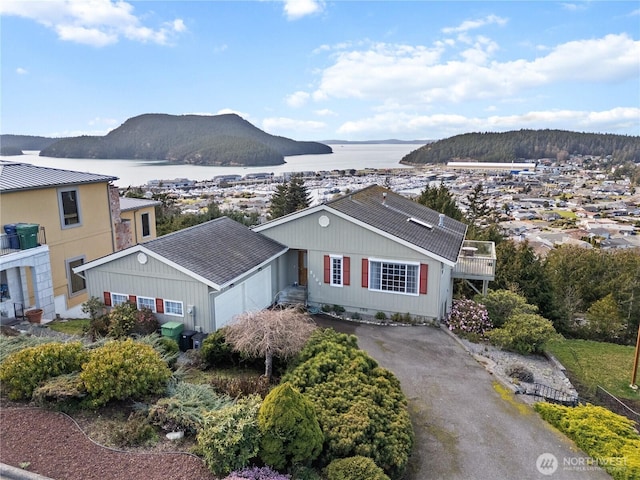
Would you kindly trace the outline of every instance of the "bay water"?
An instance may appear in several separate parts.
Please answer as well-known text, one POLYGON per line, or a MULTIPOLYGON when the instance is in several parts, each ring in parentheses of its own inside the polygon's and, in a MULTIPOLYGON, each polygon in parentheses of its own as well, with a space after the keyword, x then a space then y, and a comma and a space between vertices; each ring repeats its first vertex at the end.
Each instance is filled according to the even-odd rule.
POLYGON ((398 163, 405 155, 419 148, 421 144, 330 144, 333 150, 333 154, 315 155, 302 155, 285 157, 285 163, 277 166, 247 167, 229 167, 168 164, 162 161, 141 160, 85 159, 51 158, 39 156, 37 151, 29 151, 20 156, 0 156, 1 160, 29 163, 40 166, 108 175, 118 177, 113 183, 119 187, 141 186, 152 180, 172 180, 178 178, 185 178, 198 181, 210 180, 219 175, 246 175, 250 173, 272 173, 276 175, 291 172, 343 170, 371 168, 381 170, 395 168, 409 168, 398 163))

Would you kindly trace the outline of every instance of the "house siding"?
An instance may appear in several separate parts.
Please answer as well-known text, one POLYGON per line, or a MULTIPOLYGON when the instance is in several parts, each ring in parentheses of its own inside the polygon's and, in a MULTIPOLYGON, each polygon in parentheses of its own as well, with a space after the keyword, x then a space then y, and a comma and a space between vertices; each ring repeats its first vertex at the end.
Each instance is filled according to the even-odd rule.
POLYGON ((308 302, 313 305, 342 305, 346 310, 367 314, 374 314, 378 311, 389 313, 409 313, 413 315, 432 319, 439 318, 442 307, 440 299, 442 293, 448 291, 440 283, 447 278, 441 274, 441 263, 393 240, 366 229, 330 212, 318 211, 291 221, 260 230, 262 234, 289 246, 291 250, 286 257, 287 264, 285 267, 287 284, 297 279, 297 254, 293 249, 303 249, 308 251, 308 302), (362 287, 360 280, 362 276, 362 260, 372 258, 403 262, 412 262, 427 265, 427 294, 421 295, 400 294, 388 292, 373 291, 362 287), (324 256, 333 254, 350 257, 350 285, 335 287, 324 282, 324 256), (318 221, 323 214, 329 218, 329 226, 321 227, 318 221))

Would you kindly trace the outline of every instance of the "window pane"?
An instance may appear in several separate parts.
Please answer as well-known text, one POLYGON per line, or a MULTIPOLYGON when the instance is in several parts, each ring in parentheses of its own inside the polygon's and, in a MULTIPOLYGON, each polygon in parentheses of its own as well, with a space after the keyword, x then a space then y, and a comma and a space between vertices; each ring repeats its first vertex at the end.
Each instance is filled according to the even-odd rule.
POLYGON ((182 302, 172 301, 168 300, 164 300, 164 310, 166 314, 176 315, 179 316, 183 316, 183 306, 182 302))
POLYGON ((418 277, 419 267, 416 265, 409 265, 400 263, 382 262, 374 261, 370 263, 370 289, 391 292, 418 294, 418 277))
POLYGON ((331 285, 342 285, 342 258, 331 257, 331 285))
POLYGON ((128 297, 129 296, 121 294, 113 293, 111 294, 112 302, 112 306, 116 306, 120 304, 126 303, 128 301, 128 297))
POLYGON ((150 225, 149 214, 145 213, 141 215, 142 229, 142 233, 143 237, 146 237, 150 235, 150 225))
POLYGON ((65 191, 61 192, 61 196, 63 215, 63 221, 64 225, 72 225, 80 223, 78 206, 77 199, 77 193, 74 189, 73 191, 65 191))
POLYGON ((147 308, 154 312, 155 312, 155 298, 139 297, 137 297, 137 305, 138 309, 147 308))
POLYGON ((86 284, 85 279, 81 277, 73 272, 73 268, 80 266, 84 263, 83 259, 79 259, 68 262, 70 289, 72 294, 77 293, 86 289, 86 284))

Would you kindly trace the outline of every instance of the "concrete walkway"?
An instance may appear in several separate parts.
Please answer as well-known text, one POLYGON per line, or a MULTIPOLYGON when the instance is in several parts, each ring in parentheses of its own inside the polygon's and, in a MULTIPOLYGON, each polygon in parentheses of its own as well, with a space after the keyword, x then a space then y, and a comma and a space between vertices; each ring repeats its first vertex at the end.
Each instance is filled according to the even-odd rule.
POLYGON ((612 478, 605 472, 595 467, 588 467, 588 456, 576 449, 572 442, 541 419, 533 409, 519 400, 455 341, 448 333, 436 327, 390 327, 324 320, 320 324, 357 335, 360 347, 397 376, 407 397, 416 435, 416 446, 407 480, 513 480, 541 479, 564 480, 603 480, 612 478))

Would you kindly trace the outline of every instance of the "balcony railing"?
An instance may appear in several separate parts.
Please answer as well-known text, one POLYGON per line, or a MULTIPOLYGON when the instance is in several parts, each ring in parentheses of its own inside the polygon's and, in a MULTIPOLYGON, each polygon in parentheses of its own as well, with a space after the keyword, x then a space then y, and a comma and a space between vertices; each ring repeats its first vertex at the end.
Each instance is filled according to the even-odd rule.
POLYGON ((474 280, 494 280, 495 276, 496 256, 494 242, 465 240, 463 244, 457 263, 453 271, 453 277, 474 280))
POLYGON ((44 226, 39 226, 36 234, 35 232, 5 233, 0 234, 0 256, 14 253, 38 247, 46 244, 46 234, 44 226))

